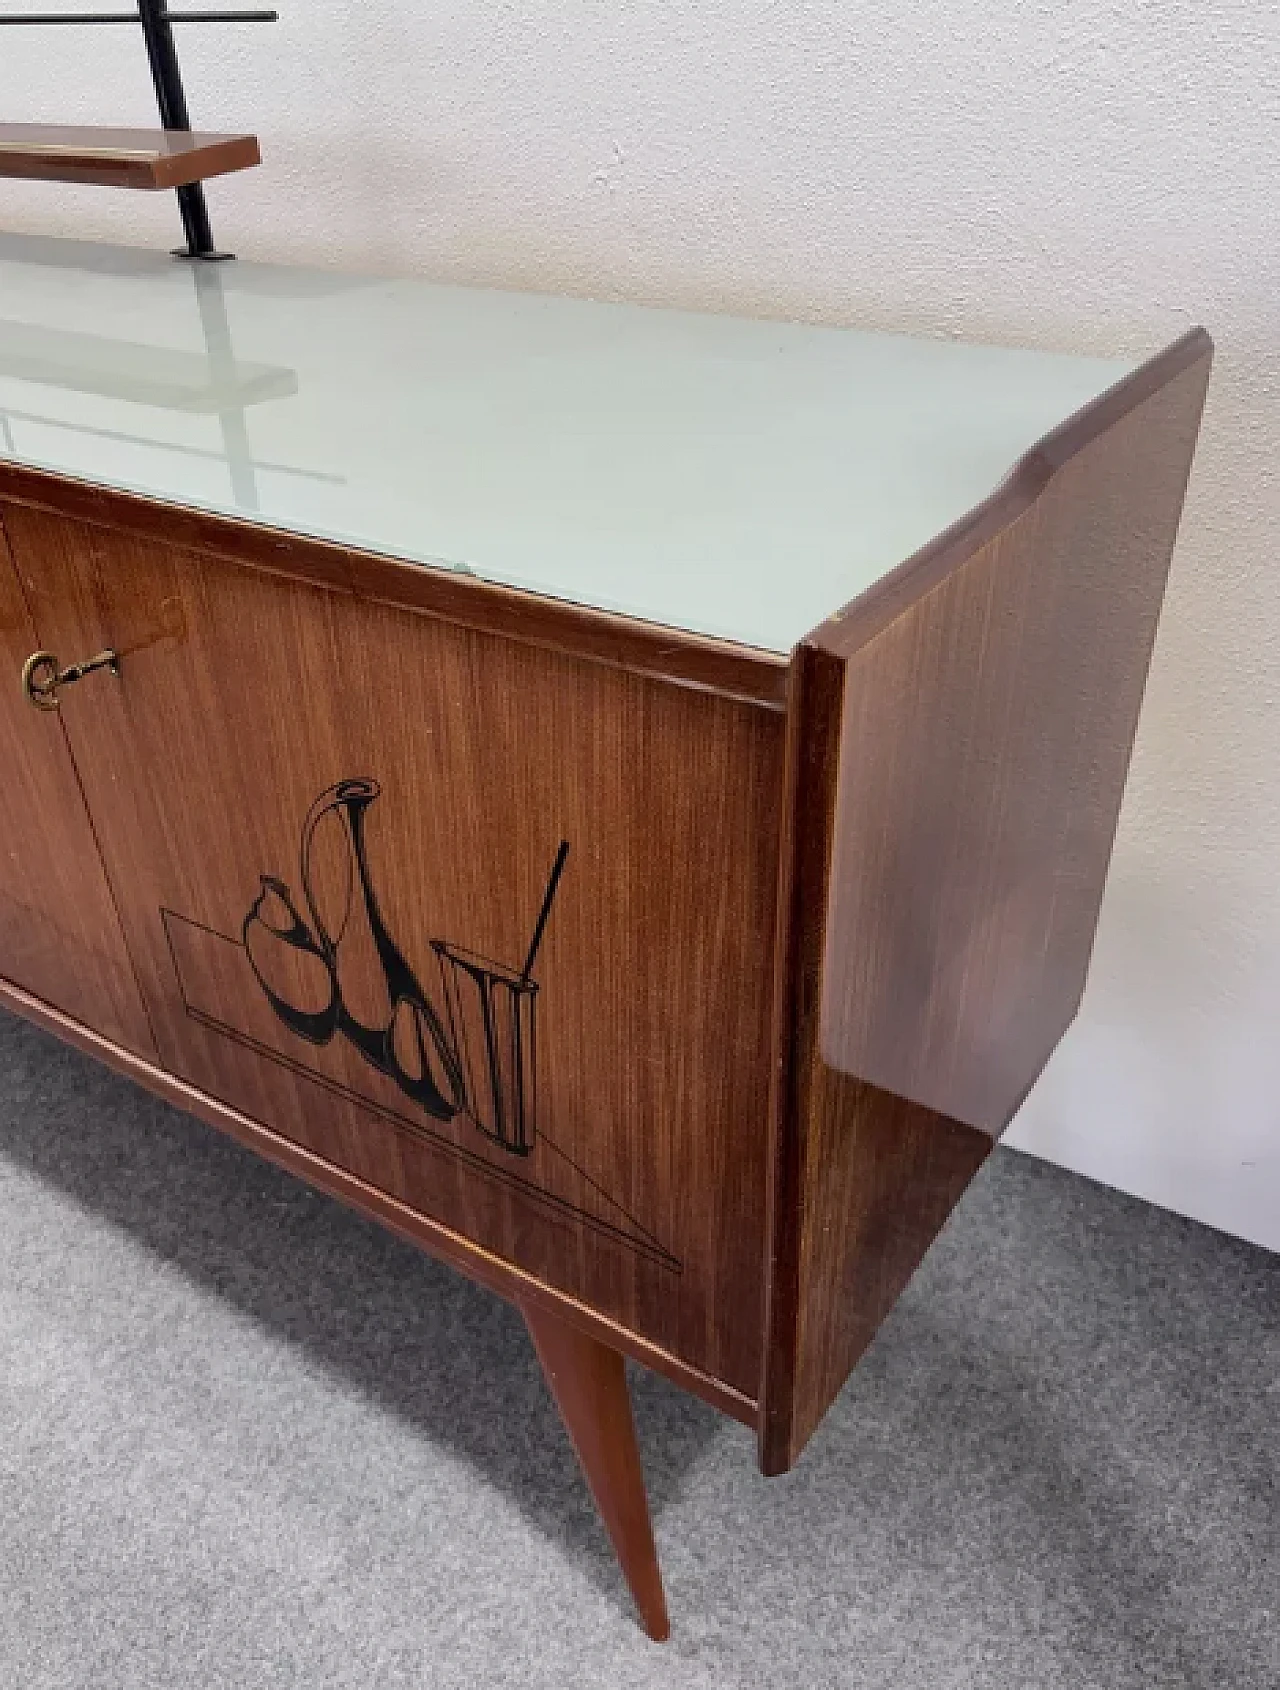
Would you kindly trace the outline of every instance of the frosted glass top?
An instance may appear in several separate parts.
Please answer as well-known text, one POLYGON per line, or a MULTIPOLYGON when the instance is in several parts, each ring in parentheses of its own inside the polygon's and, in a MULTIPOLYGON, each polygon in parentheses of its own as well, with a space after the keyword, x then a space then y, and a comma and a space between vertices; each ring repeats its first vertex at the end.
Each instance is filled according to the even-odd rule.
POLYGON ((993 491, 1028 446, 1132 368, 1126 363, 897 336, 253 264, 194 266, 141 250, 0 235, 0 454, 69 475, 724 639, 781 653, 993 491))

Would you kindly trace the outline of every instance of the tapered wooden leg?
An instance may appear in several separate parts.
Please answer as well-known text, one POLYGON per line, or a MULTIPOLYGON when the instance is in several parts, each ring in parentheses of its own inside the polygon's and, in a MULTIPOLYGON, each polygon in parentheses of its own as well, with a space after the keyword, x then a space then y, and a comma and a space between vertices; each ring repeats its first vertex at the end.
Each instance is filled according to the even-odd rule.
POLYGON ((644 1629, 655 1642, 667 1640, 670 1628, 625 1374, 623 1356, 531 1303, 519 1304, 551 1390, 637 1606, 644 1629))

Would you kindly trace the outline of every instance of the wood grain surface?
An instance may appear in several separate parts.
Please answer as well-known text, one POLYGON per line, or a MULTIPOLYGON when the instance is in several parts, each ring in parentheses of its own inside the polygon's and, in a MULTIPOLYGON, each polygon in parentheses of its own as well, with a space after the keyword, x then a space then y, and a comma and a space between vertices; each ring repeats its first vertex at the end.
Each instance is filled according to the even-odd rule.
POLYGON ((1212 346, 1197 330, 1048 437, 990 501, 874 591, 816 631, 795 656, 790 707, 787 816, 783 850, 769 1304, 760 1442, 765 1471, 782 1471, 794 1461, 995 1138, 1004 1130, 1075 1013, 1084 983, 1151 651, 1205 394, 1212 346))
MULTIPOLYGON (((121 653, 121 680, 73 690, 62 711, 166 1069, 753 1401, 760 1370, 770 1008, 784 717, 776 712, 93 527, 13 505, 9 532, 45 643, 73 653, 111 645, 121 653), (528 1154, 494 1142, 465 1110, 432 1114, 430 1097, 457 1102, 448 1051, 469 1043, 469 1099, 485 1094, 484 1042, 462 953, 485 958, 501 1015, 537 1012, 528 1154), (361 823, 382 938, 395 946, 441 1026, 460 987, 465 1039, 420 1038, 429 1012, 396 1014, 393 1072, 344 1034, 312 1039, 282 1018, 266 988, 303 1014, 324 1014, 336 978, 353 1026, 384 1024, 396 995, 351 845, 350 810, 322 810, 308 864, 303 827, 319 795, 359 780, 377 783, 361 823), (521 972, 560 842, 570 854, 529 982, 521 972), (285 936, 300 927, 340 938, 337 966, 285 936)), ((508 1042, 495 1061, 508 1100, 517 1088, 508 1042)))
POLYGON ((0 123, 0 177, 48 180, 146 190, 170 189, 261 164, 259 144, 255 136, 121 128, 0 123))
POLYGON ((154 1047, 126 947, 58 715, 35 710, 21 693, 20 678, 25 660, 42 647, 13 567, 0 509, 0 776, 3 780, 3 801, 0 805, 0 974, 136 1052, 152 1054, 154 1047))

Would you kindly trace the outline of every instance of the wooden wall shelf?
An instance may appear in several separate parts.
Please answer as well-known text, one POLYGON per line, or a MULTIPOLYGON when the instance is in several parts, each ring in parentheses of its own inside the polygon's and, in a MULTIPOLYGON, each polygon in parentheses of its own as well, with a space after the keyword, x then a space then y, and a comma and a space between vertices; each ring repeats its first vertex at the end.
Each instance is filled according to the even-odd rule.
POLYGON ((0 177, 48 180, 146 190, 173 190, 213 177, 258 165, 262 159, 256 136, 122 128, 55 126, 31 124, 0 124, 0 177))

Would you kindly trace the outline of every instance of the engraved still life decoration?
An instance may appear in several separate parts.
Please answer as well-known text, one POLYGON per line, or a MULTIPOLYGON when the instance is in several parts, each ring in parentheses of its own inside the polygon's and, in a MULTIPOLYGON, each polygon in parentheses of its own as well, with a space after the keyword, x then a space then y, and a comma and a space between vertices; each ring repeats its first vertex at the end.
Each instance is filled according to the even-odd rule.
POLYGON ((541 997, 535 969, 569 859, 570 843, 562 839, 554 855, 525 956, 518 966, 499 962, 443 937, 430 937, 434 998, 388 926, 375 888, 368 830, 382 788, 372 777, 354 777, 329 786, 311 805, 300 832, 297 889, 277 874, 263 872, 236 937, 218 932, 169 909, 160 911, 188 1017, 449 1153, 486 1178, 519 1188, 542 1206, 574 1217, 676 1274, 681 1264, 549 1134, 538 1112, 538 1033, 541 997), (344 1084, 288 1047, 294 1043, 353 1051, 366 1075, 366 1085, 344 1084), (283 1048, 254 1026, 256 1000, 288 1035, 283 1048), (376 1001, 369 996, 369 978, 378 979, 376 1001))

